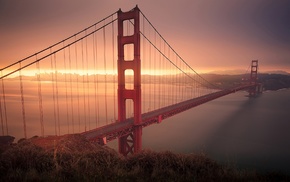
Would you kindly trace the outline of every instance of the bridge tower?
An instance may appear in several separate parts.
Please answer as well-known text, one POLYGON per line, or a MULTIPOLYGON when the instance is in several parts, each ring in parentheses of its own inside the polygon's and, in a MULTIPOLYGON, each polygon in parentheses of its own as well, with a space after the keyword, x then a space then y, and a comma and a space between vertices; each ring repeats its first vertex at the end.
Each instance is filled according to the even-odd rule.
POLYGON ((255 86, 250 88, 249 91, 249 96, 256 96, 259 91, 257 90, 260 90, 257 82, 258 80, 257 74, 258 70, 258 60, 252 60, 251 67, 250 82, 250 84, 254 84, 255 86))
POLYGON ((130 153, 134 153, 139 152, 142 148, 142 126, 140 125, 141 121, 141 74, 140 51, 140 26, 139 17, 140 11, 137 5, 133 10, 126 12, 122 12, 121 9, 118 12, 118 122, 123 122, 126 118, 126 100, 130 98, 133 102, 134 108, 134 124, 133 131, 129 134, 122 136, 118 138, 119 144, 119 152, 125 156, 130 153), (134 89, 127 89, 125 86, 125 70, 133 70, 134 85, 134 89), (134 25, 134 31, 132 35, 124 35, 124 21, 131 21, 134 25), (134 48, 134 60, 125 60, 125 56, 124 47, 130 45, 134 48))

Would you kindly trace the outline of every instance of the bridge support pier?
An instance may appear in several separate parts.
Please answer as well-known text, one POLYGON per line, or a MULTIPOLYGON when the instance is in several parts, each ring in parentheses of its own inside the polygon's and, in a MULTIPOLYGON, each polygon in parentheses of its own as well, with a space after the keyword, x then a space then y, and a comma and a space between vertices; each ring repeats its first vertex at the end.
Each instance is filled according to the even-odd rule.
MULTIPOLYGON (((129 154, 139 152, 142 148, 142 126, 140 125, 141 121, 141 74, 140 51, 140 35, 139 8, 136 6, 133 10, 126 12, 118 11, 118 121, 121 122, 126 119, 126 100, 129 99, 133 100, 134 110, 134 127, 132 132, 124 136, 119 137, 119 152, 125 156, 129 154), (126 88, 125 77, 125 70, 133 70, 134 84, 134 88, 130 89, 126 88), (134 60, 125 60, 124 46, 132 44, 134 48, 134 60), (124 21, 131 21, 134 27, 134 33, 131 35, 124 35, 124 21)), ((133 57, 131 56, 125 56, 128 57, 133 57)))

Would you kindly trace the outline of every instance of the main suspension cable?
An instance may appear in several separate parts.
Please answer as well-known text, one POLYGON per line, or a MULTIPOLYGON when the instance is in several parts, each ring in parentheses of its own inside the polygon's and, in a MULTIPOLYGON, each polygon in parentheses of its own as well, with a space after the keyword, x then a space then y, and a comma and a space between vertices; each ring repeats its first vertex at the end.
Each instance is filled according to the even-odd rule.
MULTIPOLYGON (((179 59, 183 61, 182 62, 188 66, 191 70, 201 78, 210 85, 211 85, 215 88, 219 88, 220 89, 219 87, 213 84, 205 79, 200 75, 186 62, 185 61, 172 47, 165 39, 157 30, 149 20, 144 14, 141 10, 140 12, 147 21, 151 26, 163 40, 169 47, 179 58, 179 59)), ((161 53, 160 50, 158 50, 156 46, 153 45, 151 41, 150 41, 146 38, 155 48, 156 49, 161 53)), ((140 33, 144 36, 145 36, 141 31, 140 33)), ((175 67, 176 65, 172 62, 175 67)), ((185 75, 189 76, 188 74, 185 75)), ((201 83, 200 83, 200 84, 204 85, 201 83)))
MULTIPOLYGON (((50 46, 38 52, 20 60, 5 67, 4 67, 1 69, 0 70, 1 71, 13 66, 22 62, 39 54, 45 51, 49 50, 58 45, 82 33, 88 29, 89 29, 104 21, 117 13, 119 11, 117 11, 111 14, 99 21, 90 26, 89 26, 86 28, 76 33, 75 34, 68 37, 50 46)), ((118 19, 113 20, 115 21, 118 19)), ((109 24, 112 22, 107 23, 109 24)), ((103 27, 98 28, 100 29, 103 27)), ((25 68, 25 66, 22 67, 25 68)), ((6 77, 6 76, 7 75, 3 76, 6 77)), ((2 78, 2 77, 0 78, 1 80, 2 78)))
MULTIPOLYGON (((21 69, 23 69, 30 66, 34 64, 38 61, 40 61, 54 54, 55 54, 60 51, 78 42, 89 36, 98 31, 109 25, 113 22, 117 20, 117 18, 115 19, 114 20, 107 23, 101 27, 100 27, 96 30, 91 32, 85 36, 82 37, 70 43, 65 46, 58 49, 42 57, 37 60, 27 64, 24 66, 22 66, 21 69)), ((19 71, 20 71, 20 67, 19 69, 17 69, 8 73, 9 74, 6 74, 0 77, 0 79, 2 79, 15 73, 19 71)), ((12 64, 14 65, 20 62, 21 62, 23 61, 19 61, 15 63, 12 64)), ((34 53, 33 57, 35 55, 34 53)), ((1 69, 4 70, 4 69, 5 68, 1 69)), ((9 65, 8 67, 10 67, 9 65)))

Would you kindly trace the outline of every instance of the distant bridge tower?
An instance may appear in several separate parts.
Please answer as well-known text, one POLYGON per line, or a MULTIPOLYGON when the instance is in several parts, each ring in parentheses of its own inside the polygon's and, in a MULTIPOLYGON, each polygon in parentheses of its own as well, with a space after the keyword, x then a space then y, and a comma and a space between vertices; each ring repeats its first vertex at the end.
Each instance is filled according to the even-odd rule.
POLYGON ((262 91, 262 89, 261 84, 258 84, 258 60, 252 60, 251 66, 250 83, 250 84, 254 84, 255 86, 250 88, 249 91, 249 96, 255 96, 262 91))
MULTIPOLYGON (((136 6, 133 10, 126 12, 122 12, 121 9, 118 12, 118 121, 121 122, 126 119, 126 100, 131 99, 134 104, 134 124, 133 131, 129 134, 119 137, 119 152, 125 156, 130 153, 134 153, 139 152, 142 148, 142 126, 140 125, 141 121, 141 75, 140 52, 140 35, 139 8, 136 6), (127 89, 125 86, 125 70, 133 70, 134 85, 134 89, 127 89), (134 49, 134 60, 125 60, 124 46, 129 44, 133 45, 134 49), (132 35, 128 35, 124 36, 124 21, 131 21, 134 25, 134 32, 132 35)), ((131 57, 133 56, 125 56, 127 57, 131 57)))

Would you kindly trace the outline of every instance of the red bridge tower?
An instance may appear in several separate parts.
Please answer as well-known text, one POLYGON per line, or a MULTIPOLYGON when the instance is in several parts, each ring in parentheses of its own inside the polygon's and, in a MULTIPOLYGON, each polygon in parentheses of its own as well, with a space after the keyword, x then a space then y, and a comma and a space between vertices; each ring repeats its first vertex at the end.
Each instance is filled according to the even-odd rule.
POLYGON ((126 119, 126 100, 131 99, 134 104, 134 128, 132 133, 119 137, 119 152, 125 156, 130 153, 134 153, 139 152, 142 148, 142 135, 141 116, 141 74, 140 51, 140 35, 139 8, 136 6, 133 10, 126 12, 122 12, 121 9, 118 12, 118 121, 121 122, 126 119), (125 86, 125 70, 133 70, 134 85, 134 89, 127 89, 125 86), (125 60, 124 46, 132 44, 134 48, 134 60, 125 60), (128 35, 124 36, 124 20, 131 21, 134 25, 134 31, 132 35, 128 35))
POLYGON ((258 60, 252 60, 251 67, 250 84, 254 84, 256 86, 251 87, 249 90, 249 96, 256 96, 257 94, 262 92, 262 84, 258 83, 258 60))

